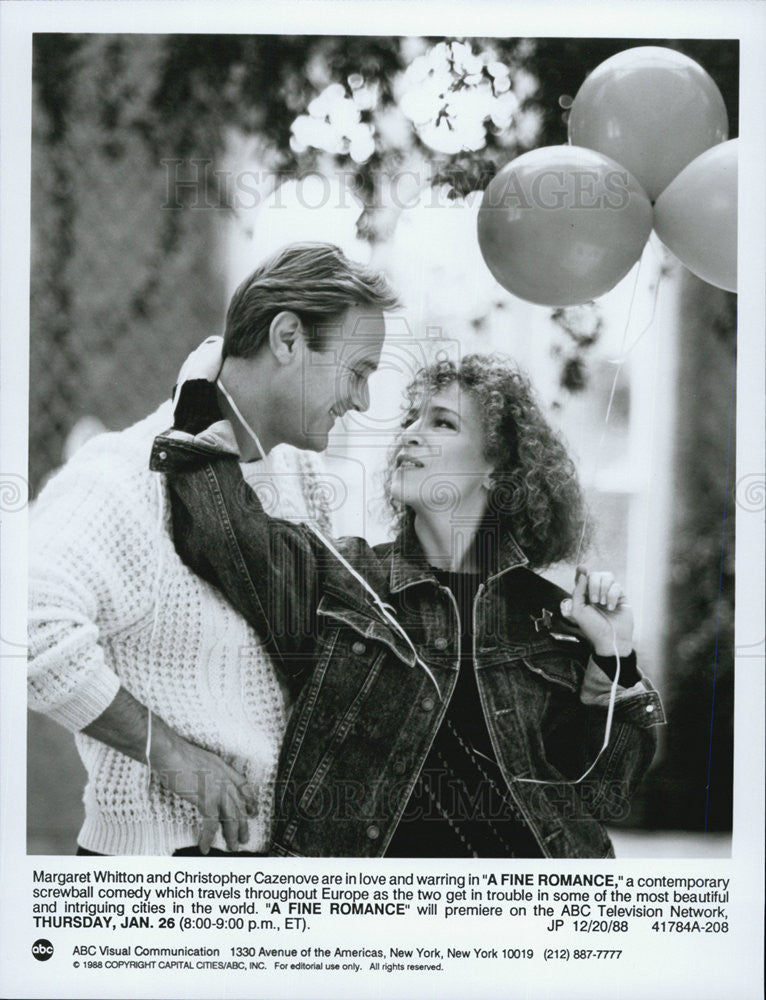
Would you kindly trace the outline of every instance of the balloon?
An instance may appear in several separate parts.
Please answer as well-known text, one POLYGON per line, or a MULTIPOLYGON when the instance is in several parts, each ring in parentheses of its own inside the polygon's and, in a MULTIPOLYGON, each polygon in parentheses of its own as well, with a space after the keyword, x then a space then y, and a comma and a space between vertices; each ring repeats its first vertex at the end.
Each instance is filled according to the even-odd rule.
POLYGON ((581 304, 606 292, 625 276, 639 257, 651 231, 652 211, 649 199, 627 170, 600 153, 566 145, 539 148, 510 162, 494 177, 485 191, 478 215, 478 240, 485 262, 497 281, 511 293, 530 302, 553 306, 581 304))
POLYGON ((690 271, 707 282, 729 291, 737 290, 737 222, 738 140, 734 139, 706 151, 689 164, 672 182, 662 194, 655 205, 655 228, 660 239, 690 271))
POLYGON ((626 50, 604 61, 588 76, 578 92, 572 105, 568 125, 570 143, 599 151, 628 168, 653 202, 685 166, 708 148, 728 139, 728 117, 722 96, 714 81, 700 65, 681 53, 660 46, 646 46, 626 50))

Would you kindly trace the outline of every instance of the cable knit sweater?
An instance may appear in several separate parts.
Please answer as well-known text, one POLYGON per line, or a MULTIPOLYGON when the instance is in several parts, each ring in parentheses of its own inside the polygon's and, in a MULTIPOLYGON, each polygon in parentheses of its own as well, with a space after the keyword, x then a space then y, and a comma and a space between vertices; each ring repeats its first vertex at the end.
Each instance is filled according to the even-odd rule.
MULTIPOLYGON (((288 709, 286 695, 255 633, 218 592, 187 569, 176 554, 171 536, 170 515, 163 478, 149 471, 148 460, 153 438, 173 422, 169 403, 125 431, 101 435, 87 443, 47 485, 35 503, 30 522, 29 704, 72 730, 89 778, 84 793, 85 819, 78 841, 86 849, 110 855, 165 855, 196 842, 199 815, 192 805, 147 777, 147 766, 80 732, 109 705, 121 684, 180 734, 214 752, 244 773, 260 797, 257 816, 250 820, 250 838, 241 850, 266 850, 272 809, 273 781, 288 709)), ((252 486, 262 484, 276 516, 323 518, 314 501, 312 459, 284 446, 273 451, 265 462, 243 467, 252 486)), ((226 849, 220 830, 213 846, 226 849)))

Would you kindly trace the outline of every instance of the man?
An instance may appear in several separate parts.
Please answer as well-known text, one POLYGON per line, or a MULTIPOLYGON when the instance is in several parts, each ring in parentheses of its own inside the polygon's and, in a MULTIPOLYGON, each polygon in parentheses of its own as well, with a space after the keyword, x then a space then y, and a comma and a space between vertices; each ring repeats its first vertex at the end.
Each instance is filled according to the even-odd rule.
MULTIPOLYGON (((164 854, 221 851, 263 852, 268 842, 273 779, 290 701, 254 631, 213 589, 186 568, 175 553, 167 493, 148 467, 151 442, 171 421, 169 404, 121 433, 102 435, 87 444, 41 492, 31 519, 29 704, 72 730, 88 774, 79 854, 164 854)), ((195 410, 195 393, 214 393, 233 430, 241 460, 249 463, 281 443, 316 451, 323 450, 334 421, 350 409, 368 408, 367 379, 377 366, 384 333, 383 312, 397 300, 382 276, 347 260, 339 249, 326 244, 295 244, 275 255, 242 283, 229 304, 223 342, 206 341, 188 363, 198 373, 175 400, 176 412, 195 410)), ((310 496, 291 496, 288 488, 278 498, 274 511, 318 517, 310 496)))

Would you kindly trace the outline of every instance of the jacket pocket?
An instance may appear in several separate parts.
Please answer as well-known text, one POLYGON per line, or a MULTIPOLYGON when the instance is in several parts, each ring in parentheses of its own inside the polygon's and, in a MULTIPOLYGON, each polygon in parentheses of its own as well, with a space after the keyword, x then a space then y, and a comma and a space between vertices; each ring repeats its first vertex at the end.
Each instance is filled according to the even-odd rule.
POLYGON ((349 628, 358 635, 360 639, 383 644, 400 660, 412 668, 416 661, 415 652, 398 633, 388 626, 372 612, 366 614, 349 607, 341 606, 334 600, 325 595, 321 599, 316 613, 325 624, 349 628))
POLYGON ((527 669, 553 683, 564 687, 573 692, 577 691, 581 685, 582 669, 577 660, 558 649, 546 648, 542 650, 526 652, 520 659, 527 669))

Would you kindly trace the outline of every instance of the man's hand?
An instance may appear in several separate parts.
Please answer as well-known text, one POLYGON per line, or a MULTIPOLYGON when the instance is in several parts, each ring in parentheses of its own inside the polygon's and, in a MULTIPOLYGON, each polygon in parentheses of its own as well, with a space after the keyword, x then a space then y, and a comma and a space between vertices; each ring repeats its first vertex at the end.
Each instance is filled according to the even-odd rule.
MULTIPOLYGON (((228 851, 234 851, 248 840, 247 816, 256 813, 256 797, 245 777, 215 754, 183 738, 158 716, 152 714, 151 767, 163 785, 194 805, 203 817, 198 840, 201 851, 207 854, 221 824, 228 851)), ((145 763, 149 711, 124 688, 120 688, 110 705, 82 731, 135 760, 145 763)))
POLYGON ((249 839, 247 816, 256 813, 256 800, 254 791, 243 775, 215 754, 182 738, 167 727, 158 746, 151 753, 152 770, 164 786, 195 806, 202 818, 198 844, 203 855, 209 852, 220 824, 228 851, 234 852, 249 839))
POLYGON ((592 645, 596 654, 602 656, 613 656, 617 652, 621 657, 629 655, 632 650, 633 615, 621 586, 610 572, 588 572, 583 566, 577 566, 575 586, 571 599, 562 600, 561 611, 564 616, 578 625, 592 645))

